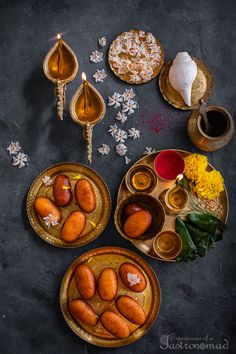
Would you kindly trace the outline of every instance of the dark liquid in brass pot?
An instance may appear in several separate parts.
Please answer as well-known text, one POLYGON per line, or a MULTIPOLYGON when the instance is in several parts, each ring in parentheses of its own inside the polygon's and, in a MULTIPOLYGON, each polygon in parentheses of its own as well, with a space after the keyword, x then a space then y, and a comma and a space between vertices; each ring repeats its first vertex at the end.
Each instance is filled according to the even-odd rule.
POLYGON ((213 111, 213 110, 207 112, 208 122, 209 120, 210 126, 209 131, 206 133, 205 123, 202 117, 200 123, 202 129, 204 133, 211 137, 218 137, 222 135, 227 131, 229 124, 227 117, 224 114, 217 111, 213 111))

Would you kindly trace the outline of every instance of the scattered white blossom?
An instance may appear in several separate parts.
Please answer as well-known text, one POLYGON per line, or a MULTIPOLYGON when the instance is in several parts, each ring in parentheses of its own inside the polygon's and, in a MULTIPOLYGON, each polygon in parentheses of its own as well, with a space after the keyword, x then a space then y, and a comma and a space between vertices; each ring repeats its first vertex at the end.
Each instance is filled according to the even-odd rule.
POLYGON ((136 285, 136 284, 140 283, 141 279, 139 278, 137 274, 128 272, 127 277, 128 283, 129 281, 130 286, 136 285))
POLYGON ((127 146, 122 143, 121 143, 117 145, 116 148, 116 153, 121 156, 124 156, 127 152, 127 146))
POLYGON ((104 37, 100 37, 98 40, 98 42, 99 46, 103 47, 106 46, 107 41, 106 37, 102 36, 104 37))
POLYGON ((46 175, 45 174, 42 178, 42 182, 47 186, 49 186, 53 184, 53 181, 51 177, 46 175))
POLYGON ((110 147, 108 145, 104 144, 102 144, 102 145, 99 149, 98 147, 98 152, 103 155, 108 155, 110 151, 110 147))
POLYGON ((133 90, 132 88, 130 89, 126 89, 123 93, 122 95, 124 99, 124 101, 128 101, 130 99, 134 98, 136 95, 133 90))
POLYGON ((131 159, 126 156, 125 157, 125 163, 128 164, 130 163, 131 159))
POLYGON ((18 141, 14 142, 11 142, 9 146, 8 145, 7 149, 9 153, 9 155, 13 155, 17 154, 17 153, 21 148, 21 147, 18 141))
POLYGON ((130 128, 132 129, 128 129, 128 137, 133 138, 133 139, 140 138, 140 131, 134 128, 130 128))
POLYGON ((94 73, 93 77, 96 83, 97 82, 104 82, 104 80, 107 76, 107 74, 106 74, 104 69, 101 70, 97 69, 98 70, 94 73))
POLYGON ((113 137, 114 137, 118 130, 119 129, 115 123, 114 125, 110 125, 108 130, 109 134, 110 132, 113 137))
POLYGON ((140 82, 141 81, 141 77, 137 74, 134 74, 130 75, 130 81, 133 83, 140 82))
POLYGON ((124 141, 128 138, 127 133, 127 132, 121 129, 118 129, 114 136, 116 142, 122 142, 120 143, 126 142, 124 141))
POLYGON ((121 104, 120 102, 123 102, 123 98, 121 94, 115 92, 113 95, 108 97, 108 106, 114 106, 114 108, 116 108, 122 105, 121 104))
POLYGON ((145 150, 143 154, 146 155, 148 155, 156 152, 156 150, 154 148, 150 147, 145 147, 145 150))
POLYGON ((27 165, 28 163, 28 155, 25 154, 21 152, 19 153, 15 156, 13 156, 12 165, 17 167, 20 168, 21 168, 27 165))
POLYGON ((126 122, 127 120, 127 116, 122 112, 118 112, 115 118, 116 119, 120 121, 122 123, 126 122))
POLYGON ((50 226, 54 226, 58 225, 58 221, 57 217, 52 214, 50 214, 42 219, 44 220, 44 221, 47 227, 50 228, 50 226))
POLYGON ((94 63, 97 63, 103 60, 103 53, 100 52, 96 50, 97 51, 92 52, 92 54, 90 56, 90 61, 94 63))
POLYGON ((122 106, 122 110, 123 112, 127 112, 128 115, 130 115, 134 113, 134 111, 137 107, 137 102, 131 99, 129 99, 129 100, 123 103, 122 106))

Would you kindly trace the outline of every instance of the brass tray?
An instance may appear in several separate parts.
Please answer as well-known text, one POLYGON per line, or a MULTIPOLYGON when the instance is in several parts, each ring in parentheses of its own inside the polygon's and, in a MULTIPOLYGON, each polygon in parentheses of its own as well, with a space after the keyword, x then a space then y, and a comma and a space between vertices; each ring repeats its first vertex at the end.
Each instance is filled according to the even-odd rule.
MULTIPOLYGON (((157 199, 161 202, 165 212, 165 221, 161 231, 166 230, 175 231, 175 219, 177 214, 169 211, 165 204, 165 195, 168 189, 175 185, 175 181, 163 181, 158 177, 158 182, 154 190, 149 194, 153 197, 157 199)), ((123 178, 119 187, 117 199, 117 205, 116 210, 123 199, 133 194, 129 190, 126 185, 126 177, 129 172, 133 166, 138 165, 147 165, 154 169, 154 161, 157 155, 164 150, 159 150, 140 159, 128 170, 126 174, 123 178)), ((166 260, 161 258, 155 253, 152 245, 154 237, 145 240, 131 239, 120 233, 122 237, 126 238, 129 241, 138 249, 146 255, 150 257, 161 261, 168 262, 176 262, 176 260, 166 260)), ((229 208, 228 194, 226 189, 224 185, 224 191, 220 195, 218 201, 223 207, 223 212, 222 219, 225 223, 227 221, 229 208)), ((170 150, 176 150, 184 156, 186 156, 191 153, 183 150, 174 149, 170 150)), ((212 165, 208 164, 207 170, 210 171, 215 168, 212 165)), ((118 231, 116 216, 116 211, 115 213, 115 223, 118 231)))
POLYGON ((110 217, 111 205, 111 200, 109 191, 107 186, 103 179, 92 169, 84 165, 77 163, 60 163, 51 166, 42 172, 40 174, 33 182, 29 190, 27 198, 27 212, 30 223, 36 233, 43 239, 54 246, 68 248, 73 248, 82 246, 92 241, 98 237, 104 229, 110 217), (72 190, 72 192, 79 176, 87 178, 92 184, 96 193, 97 203, 96 209, 91 213, 87 214, 87 224, 81 236, 73 243, 67 243, 60 238, 60 229, 70 212, 74 210, 79 210, 75 200, 74 193, 71 203, 66 207, 60 208, 62 216, 62 219, 58 226, 48 228, 43 221, 35 212, 33 204, 36 197, 39 196, 46 196, 53 199, 53 190, 52 186, 45 186, 41 178, 45 175, 49 176, 53 179, 60 174, 66 174, 70 179, 72 190), (77 179, 72 179, 76 177, 77 179))
POLYGON ((190 107, 186 105, 181 96, 171 85, 168 78, 169 70, 171 66, 173 61, 171 61, 164 65, 159 77, 159 87, 164 99, 173 106, 178 109, 186 110, 190 110, 195 109, 199 107, 199 100, 204 98, 204 102, 208 100, 211 94, 213 85, 213 78, 211 73, 208 67, 199 59, 193 58, 197 65, 198 70, 197 72, 197 76, 192 86, 192 91, 191 98, 192 106, 190 107))
MULTIPOLYGON (((121 34, 111 43, 108 54, 108 61, 111 69, 117 77, 119 77, 121 80, 126 82, 130 84, 141 84, 146 83, 150 81, 158 75, 162 68, 164 64, 164 50, 162 45, 159 40, 160 39, 155 38, 156 42, 156 44, 160 47, 161 51, 160 55, 161 59, 158 65, 154 68, 153 73, 150 79, 146 81, 147 80, 142 80, 138 82, 132 82, 129 78, 130 70, 128 73, 120 74, 119 73, 117 69, 113 66, 110 53, 112 45, 114 45, 120 36, 124 35, 123 34, 131 32, 132 33, 138 33, 141 31, 137 30, 130 30, 126 32, 124 32, 121 34)), ((127 55, 126 59, 138 58, 137 57, 137 56, 132 57, 131 55, 127 55)), ((143 31, 146 36, 147 32, 143 31)))
MULTIPOLYGON (((85 253, 76 259, 70 266, 66 272, 62 281, 60 291, 60 305, 62 313, 67 323, 74 333, 84 340, 95 345, 105 347, 120 347, 131 343, 139 339, 147 332, 154 322, 159 311, 161 294, 158 280, 152 268, 139 256, 133 252, 123 248, 111 246, 93 249, 85 253), (117 339, 106 331, 99 322, 94 329, 81 324, 74 319, 71 315, 68 308, 68 302, 76 298, 78 298, 79 294, 74 282, 74 271, 79 264, 84 263, 88 264, 93 270, 97 279, 101 270, 107 267, 113 267, 118 274, 120 264, 127 261, 136 265, 143 271, 147 281, 147 286, 143 292, 137 293, 130 291, 122 282, 118 275, 118 295, 130 295, 142 305, 147 315, 147 320, 144 325, 140 326, 129 323, 131 331, 130 336, 124 339, 117 339)), ((117 312, 114 301, 110 302, 103 302, 96 292, 95 298, 87 301, 99 315, 107 308, 111 309, 117 312)))

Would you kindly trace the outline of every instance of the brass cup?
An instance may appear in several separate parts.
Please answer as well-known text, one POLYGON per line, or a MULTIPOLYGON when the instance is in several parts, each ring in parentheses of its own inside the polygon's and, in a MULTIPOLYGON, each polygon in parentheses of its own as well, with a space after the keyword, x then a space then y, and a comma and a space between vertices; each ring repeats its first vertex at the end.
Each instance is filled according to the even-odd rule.
POLYGON ((147 194, 141 193, 137 193, 134 195, 130 195, 120 201, 116 208, 114 216, 114 220, 117 231, 125 238, 129 240, 141 240, 150 239, 154 237, 162 228, 164 224, 165 220, 165 214, 164 209, 160 201, 151 196, 147 194), (126 235, 123 231, 123 226, 126 219, 124 211, 126 206, 132 203, 136 203, 140 205, 144 209, 148 210, 152 215, 152 226, 148 229, 146 233, 137 238, 131 238, 126 235))
POLYGON ((185 203, 179 208, 175 208, 174 205, 173 207, 169 201, 169 197, 171 193, 174 189, 178 187, 176 184, 175 186, 171 188, 166 192, 165 197, 165 203, 167 208, 176 213, 178 213, 182 210, 188 205, 189 199, 188 193, 182 188, 180 187, 185 196, 185 203))
POLYGON ((210 136, 206 134, 202 128, 202 117, 200 114, 198 109, 194 110, 189 117, 187 125, 187 130, 189 137, 193 144, 201 150, 206 151, 215 151, 225 146, 231 139, 233 135, 234 131, 234 121, 231 115, 225 108, 217 106, 209 106, 205 109, 207 113, 211 112, 215 112, 221 115, 225 122, 225 130, 220 135, 216 136, 210 136))
POLYGON ((180 253, 182 249, 182 240, 180 236, 176 233, 172 231, 162 231, 157 235, 153 241, 153 248, 156 254, 161 258, 167 260, 175 259, 180 253))
POLYGON ((151 193, 155 188, 157 184, 157 177, 154 171, 150 166, 146 165, 139 164, 132 167, 131 168, 126 175, 125 179, 126 185, 128 189, 131 193, 151 193), (150 180, 150 184, 145 188, 141 189, 135 188, 135 187, 132 182, 132 179, 136 173, 145 173, 150 180))

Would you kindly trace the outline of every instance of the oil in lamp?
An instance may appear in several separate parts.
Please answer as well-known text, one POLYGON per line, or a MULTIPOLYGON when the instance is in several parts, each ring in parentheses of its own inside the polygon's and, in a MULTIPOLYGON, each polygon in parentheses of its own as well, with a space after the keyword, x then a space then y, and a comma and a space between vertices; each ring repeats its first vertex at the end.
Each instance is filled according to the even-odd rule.
POLYGON ((47 54, 44 60, 43 66, 44 72, 47 78, 52 81, 55 85, 55 94, 57 98, 57 115, 59 120, 63 120, 63 114, 65 107, 65 97, 66 85, 74 79, 78 71, 78 62, 76 56, 72 50, 62 38, 59 33, 57 36, 57 41, 47 54))
POLYGON ((83 135, 87 145, 87 152, 88 160, 91 164, 92 160, 92 138, 93 126, 103 119, 106 111, 105 103, 102 97, 98 91, 87 81, 85 73, 82 73, 82 83, 77 90, 71 100, 70 107, 70 112, 72 119, 83 127, 83 135))

